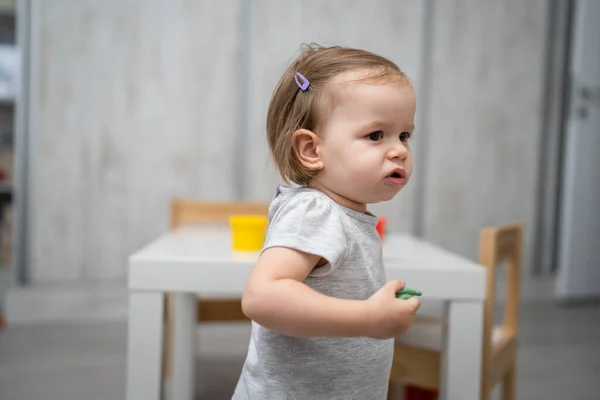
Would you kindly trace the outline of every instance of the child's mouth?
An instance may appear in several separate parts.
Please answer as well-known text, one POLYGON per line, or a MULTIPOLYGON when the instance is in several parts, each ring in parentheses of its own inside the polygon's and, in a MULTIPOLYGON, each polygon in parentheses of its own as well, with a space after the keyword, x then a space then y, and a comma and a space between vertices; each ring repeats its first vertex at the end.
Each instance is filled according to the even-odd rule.
POLYGON ((406 179, 405 175, 403 171, 399 169, 392 171, 385 179, 389 184, 394 185, 402 185, 406 184, 406 179))

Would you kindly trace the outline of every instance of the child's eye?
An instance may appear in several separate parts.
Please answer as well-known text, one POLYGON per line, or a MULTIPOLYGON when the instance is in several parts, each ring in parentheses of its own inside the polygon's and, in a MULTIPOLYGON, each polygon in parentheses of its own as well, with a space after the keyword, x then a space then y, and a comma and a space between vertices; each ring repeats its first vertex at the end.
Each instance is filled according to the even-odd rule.
POLYGON ((401 142, 407 142, 412 135, 410 132, 402 132, 399 136, 401 142))
POLYGON ((371 140, 374 141, 379 141, 383 139, 383 132, 381 131, 375 131, 377 132, 373 132, 366 136, 371 140))

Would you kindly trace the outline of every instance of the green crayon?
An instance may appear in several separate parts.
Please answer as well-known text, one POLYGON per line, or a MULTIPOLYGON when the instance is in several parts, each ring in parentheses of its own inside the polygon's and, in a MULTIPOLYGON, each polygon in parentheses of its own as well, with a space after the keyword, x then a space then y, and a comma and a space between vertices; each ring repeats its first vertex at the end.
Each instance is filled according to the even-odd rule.
POLYGON ((404 300, 408 299, 414 296, 421 296, 423 292, 414 289, 408 288, 404 288, 396 292, 396 298, 404 300))

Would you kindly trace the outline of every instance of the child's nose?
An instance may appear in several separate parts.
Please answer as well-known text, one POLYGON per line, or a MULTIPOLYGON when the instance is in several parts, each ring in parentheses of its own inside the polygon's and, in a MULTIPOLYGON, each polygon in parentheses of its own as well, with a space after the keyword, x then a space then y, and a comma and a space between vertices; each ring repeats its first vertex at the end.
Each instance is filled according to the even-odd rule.
POLYGON ((403 142, 398 142, 398 143, 394 143, 391 147, 388 153, 389 157, 393 159, 399 158, 403 160, 408 156, 408 150, 403 142))

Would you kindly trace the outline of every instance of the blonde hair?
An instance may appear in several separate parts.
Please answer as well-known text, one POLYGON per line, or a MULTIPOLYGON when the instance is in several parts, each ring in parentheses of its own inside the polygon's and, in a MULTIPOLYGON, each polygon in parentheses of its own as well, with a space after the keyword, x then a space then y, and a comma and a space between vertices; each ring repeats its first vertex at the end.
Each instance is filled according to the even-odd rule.
POLYGON ((293 145, 293 133, 299 129, 307 129, 315 133, 324 116, 323 108, 325 97, 325 85, 335 76, 345 72, 359 70, 368 70, 374 72, 367 77, 370 81, 393 75, 408 79, 395 63, 383 57, 364 50, 336 46, 326 47, 313 44, 305 46, 301 53, 286 70, 276 86, 269 105, 266 124, 267 136, 270 152, 284 182, 305 185, 319 172, 307 168, 300 162, 293 145), (302 74, 310 83, 306 90, 302 91, 295 81, 296 72, 302 74))

